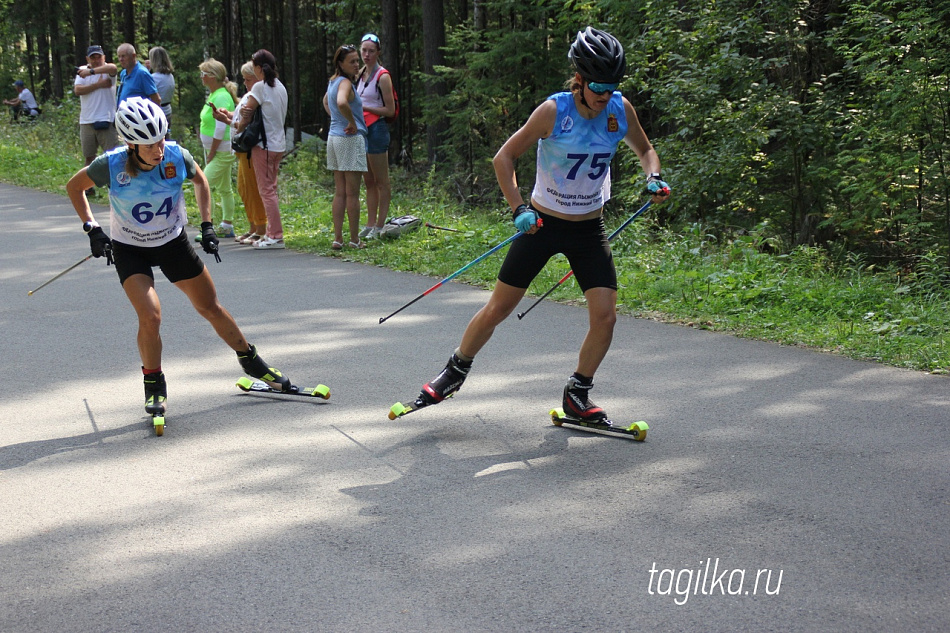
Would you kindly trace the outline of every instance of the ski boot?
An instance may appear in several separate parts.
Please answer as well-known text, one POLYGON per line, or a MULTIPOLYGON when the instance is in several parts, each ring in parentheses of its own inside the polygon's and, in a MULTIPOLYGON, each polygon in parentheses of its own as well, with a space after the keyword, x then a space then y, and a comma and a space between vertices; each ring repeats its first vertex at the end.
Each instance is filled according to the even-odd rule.
POLYGON ((397 403, 392 406, 389 413, 389 419, 392 420, 424 407, 439 403, 451 396, 460 389, 471 368, 472 361, 463 361, 454 352, 445 367, 435 379, 424 385, 420 394, 409 406, 397 403))
POLYGON ((287 392, 291 391, 293 386, 289 379, 281 374, 281 372, 275 368, 268 366, 258 354, 255 346, 250 345, 250 349, 246 352, 237 352, 238 359, 245 373, 255 378, 263 381, 273 388, 283 392, 287 392))
POLYGON ((166 410, 167 390, 165 378, 163 372, 144 374, 145 408, 146 412, 152 416, 153 427, 157 436, 162 436, 165 424, 164 415, 166 410))
POLYGON ((569 379, 564 389, 562 406, 565 417, 587 422, 610 425, 611 424, 604 410, 593 403, 588 396, 588 392, 593 386, 592 379, 583 379, 574 374, 569 379))

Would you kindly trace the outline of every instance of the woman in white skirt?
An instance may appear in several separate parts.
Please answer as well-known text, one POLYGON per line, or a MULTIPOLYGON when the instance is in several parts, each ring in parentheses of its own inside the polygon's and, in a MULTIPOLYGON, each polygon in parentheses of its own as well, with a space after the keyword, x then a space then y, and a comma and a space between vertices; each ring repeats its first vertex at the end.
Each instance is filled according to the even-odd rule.
POLYGON ((360 185, 363 174, 367 170, 365 137, 367 133, 360 97, 354 87, 360 64, 359 52, 353 45, 344 45, 337 49, 333 58, 334 74, 331 78, 323 102, 324 107, 331 119, 327 143, 327 167, 334 172, 335 189, 332 204, 332 213, 334 232, 333 250, 341 250, 343 246, 343 219, 346 214, 349 226, 349 246, 353 248, 364 248, 359 236, 360 208, 360 185))

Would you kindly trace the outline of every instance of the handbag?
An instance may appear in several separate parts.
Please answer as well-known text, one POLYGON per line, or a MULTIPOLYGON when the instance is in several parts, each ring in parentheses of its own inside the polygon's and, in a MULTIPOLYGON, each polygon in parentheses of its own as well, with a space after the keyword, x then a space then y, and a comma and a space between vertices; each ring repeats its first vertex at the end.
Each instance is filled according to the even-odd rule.
POLYGON ((233 151, 250 154, 253 148, 259 143, 263 143, 263 147, 267 149, 267 143, 262 111, 260 106, 255 109, 250 121, 243 131, 231 140, 233 151))

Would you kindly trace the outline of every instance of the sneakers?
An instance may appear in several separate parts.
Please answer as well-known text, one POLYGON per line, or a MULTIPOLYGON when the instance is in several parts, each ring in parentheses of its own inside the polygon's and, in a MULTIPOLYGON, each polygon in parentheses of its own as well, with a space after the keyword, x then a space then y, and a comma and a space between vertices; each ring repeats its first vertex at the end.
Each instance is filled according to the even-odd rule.
POLYGON ((358 237, 362 239, 363 238, 367 238, 371 232, 376 228, 376 227, 367 225, 359 232, 358 237))
POLYGON ((216 232, 218 237, 235 237, 235 233, 234 231, 233 224, 224 222, 223 222, 217 227, 216 232))
POLYGON ((256 348, 250 344, 250 349, 246 352, 237 352, 237 356, 244 372, 252 377, 263 381, 272 387, 286 392, 291 390, 292 385, 289 379, 282 375, 280 371, 273 367, 269 367, 257 353, 256 348))
MULTIPOLYGON (((377 239, 380 235, 381 229, 378 227, 372 226, 365 236, 367 240, 377 239)), ((362 234, 361 237, 365 237, 362 234)))
POLYGON ((471 368, 472 361, 464 362, 454 352, 446 366, 438 376, 423 387, 420 398, 428 404, 434 404, 439 403, 459 390, 471 368))
POLYGON ((592 379, 581 379, 576 373, 569 378, 564 390, 562 407, 567 416, 583 420, 606 422, 607 416, 603 409, 595 405, 588 397, 588 392, 593 386, 592 379))
POLYGON ((144 374, 145 408, 147 413, 152 414, 162 414, 166 411, 167 390, 165 378, 163 372, 144 374))
POLYGON ((283 239, 276 239, 264 236, 252 244, 255 249, 281 249, 285 248, 284 241, 283 239))

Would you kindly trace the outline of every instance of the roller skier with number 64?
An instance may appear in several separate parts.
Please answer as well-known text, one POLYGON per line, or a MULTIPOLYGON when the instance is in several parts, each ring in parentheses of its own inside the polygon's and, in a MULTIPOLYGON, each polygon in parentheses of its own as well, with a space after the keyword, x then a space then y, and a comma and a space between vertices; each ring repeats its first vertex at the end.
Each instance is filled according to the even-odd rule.
POLYGON ((198 313, 209 321, 217 334, 234 350, 245 373, 285 393, 294 388, 287 377, 263 361, 254 346, 249 344, 232 316, 219 302, 210 273, 189 242, 185 230, 186 219, 183 185, 186 178, 194 182, 196 199, 201 216, 201 247, 219 261, 218 242, 211 220, 210 191, 207 179, 188 151, 164 138, 169 125, 160 107, 147 99, 132 97, 119 104, 115 121, 119 139, 125 145, 102 155, 74 175, 66 185, 67 192, 88 237, 93 255, 114 263, 121 284, 138 317, 137 343, 141 359, 147 412, 152 415, 156 434, 163 434, 167 392, 165 377, 162 369, 161 308, 155 286, 152 268, 158 266, 168 280, 185 293, 198 313), (95 186, 108 186, 110 210, 109 237, 94 218, 84 191, 95 186))

